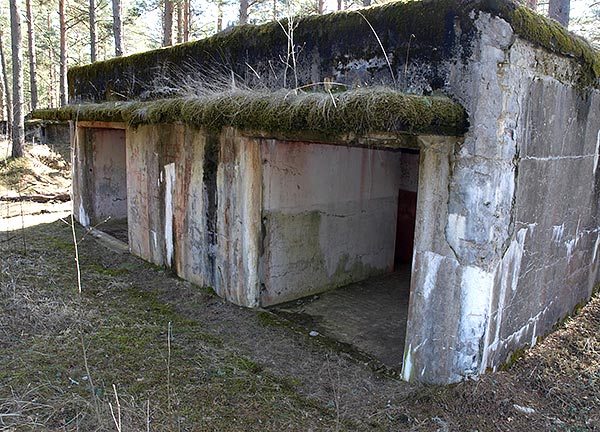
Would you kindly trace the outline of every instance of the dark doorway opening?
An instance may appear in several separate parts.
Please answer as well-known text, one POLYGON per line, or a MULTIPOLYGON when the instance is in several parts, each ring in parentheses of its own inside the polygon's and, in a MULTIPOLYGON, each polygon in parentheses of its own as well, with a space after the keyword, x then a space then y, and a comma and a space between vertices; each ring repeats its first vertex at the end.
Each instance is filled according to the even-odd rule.
POLYGON ((414 235, 416 219, 417 192, 401 189, 400 188, 398 196, 398 207, 396 233, 395 258, 394 261, 394 270, 398 271, 403 265, 412 263, 412 259, 414 244, 414 235))

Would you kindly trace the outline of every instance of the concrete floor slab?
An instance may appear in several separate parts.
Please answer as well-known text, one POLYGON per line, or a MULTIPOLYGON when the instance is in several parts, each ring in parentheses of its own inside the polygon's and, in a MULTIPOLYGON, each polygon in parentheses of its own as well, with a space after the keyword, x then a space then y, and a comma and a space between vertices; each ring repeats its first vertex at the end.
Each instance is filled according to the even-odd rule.
POLYGON ((357 349, 370 355, 392 369, 400 370, 403 356, 410 287, 410 265, 406 264, 396 272, 349 285, 326 293, 271 307, 272 311, 283 315, 310 330, 314 330, 326 336, 351 345, 357 349))
POLYGON ((97 229, 117 239, 126 244, 130 243, 129 242, 128 235, 128 225, 126 219, 109 219, 96 227, 97 229))

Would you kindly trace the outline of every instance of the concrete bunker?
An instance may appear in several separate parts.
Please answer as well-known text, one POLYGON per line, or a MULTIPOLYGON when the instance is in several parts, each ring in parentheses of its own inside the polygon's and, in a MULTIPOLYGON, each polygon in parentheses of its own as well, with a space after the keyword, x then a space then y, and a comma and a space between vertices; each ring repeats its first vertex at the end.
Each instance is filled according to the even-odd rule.
MULTIPOLYGON (((37 117, 72 121, 79 137, 85 121, 92 130, 107 122, 125 130, 128 233, 131 252, 158 265, 170 266, 178 275, 197 284, 212 286, 221 297, 242 306, 259 307, 297 298, 388 271, 393 264, 396 248, 375 246, 388 232, 394 244, 398 195, 394 162, 403 149, 419 152, 418 187, 407 323, 402 364, 402 378, 435 383, 450 383, 497 368, 517 350, 534 343, 582 301, 587 301, 600 281, 598 204, 600 200, 600 56, 584 41, 514 2, 441 0, 390 4, 365 10, 299 19, 293 34, 299 47, 296 71, 273 67, 288 53, 289 42, 279 23, 241 27, 208 39, 69 70, 70 105, 57 110, 36 112, 37 117), (217 82, 237 84, 214 93, 202 86, 223 67, 214 59, 225 59, 228 71, 217 82), (360 199, 360 179, 369 179, 373 194, 360 199), (372 177, 363 175, 379 155, 385 156, 372 177), (332 81, 344 89, 331 92, 320 83, 332 81), (289 82, 311 89, 306 92, 289 89, 289 82), (364 201, 366 212, 348 218, 364 201), (178 86, 182 76, 198 77, 178 86), (379 176, 388 167, 394 174, 379 176), (340 171, 342 162, 353 168, 340 171)), ((95 184, 93 150, 80 138, 74 153, 74 215, 85 226, 105 210, 92 202, 95 184)))

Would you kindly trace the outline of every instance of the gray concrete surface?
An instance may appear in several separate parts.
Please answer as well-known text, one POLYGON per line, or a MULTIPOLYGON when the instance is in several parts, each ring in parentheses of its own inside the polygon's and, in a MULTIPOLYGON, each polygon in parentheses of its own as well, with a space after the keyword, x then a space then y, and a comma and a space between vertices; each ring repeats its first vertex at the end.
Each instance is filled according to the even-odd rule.
POLYGON ((286 318, 306 326, 308 331, 316 331, 323 335, 350 345, 359 350, 370 355, 387 366, 396 370, 400 369, 403 355, 410 287, 410 265, 405 264, 396 272, 372 278, 345 286, 322 294, 308 297, 270 308, 274 313, 283 312, 286 318))

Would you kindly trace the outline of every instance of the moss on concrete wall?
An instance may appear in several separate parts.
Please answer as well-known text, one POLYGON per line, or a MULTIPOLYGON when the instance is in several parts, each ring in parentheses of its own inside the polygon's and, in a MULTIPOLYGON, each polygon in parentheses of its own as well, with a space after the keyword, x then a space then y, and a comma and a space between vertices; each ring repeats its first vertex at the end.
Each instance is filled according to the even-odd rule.
POLYGON ((495 0, 487 0, 487 8, 483 9, 499 16, 511 24, 516 34, 529 41, 554 53, 575 58, 582 66, 581 74, 578 78, 579 85, 588 86, 600 87, 600 54, 584 39, 571 33, 564 27, 556 21, 544 17, 521 4, 509 1, 495 0))
POLYGON ((284 91, 270 92, 233 91, 204 97, 176 98, 150 101, 110 102, 99 104, 70 105, 59 109, 34 111, 33 116, 41 119, 119 122, 125 122, 131 125, 181 122, 195 126, 218 131, 227 126, 233 126, 240 129, 267 132, 291 133, 305 131, 313 131, 328 135, 351 132, 360 135, 372 132, 430 133, 448 135, 461 135, 467 129, 466 114, 462 106, 445 97, 433 97, 410 95, 380 87, 332 94, 328 93, 312 93, 296 94, 284 91))

